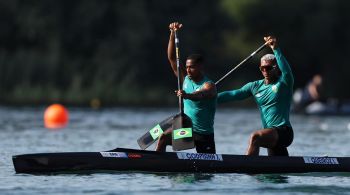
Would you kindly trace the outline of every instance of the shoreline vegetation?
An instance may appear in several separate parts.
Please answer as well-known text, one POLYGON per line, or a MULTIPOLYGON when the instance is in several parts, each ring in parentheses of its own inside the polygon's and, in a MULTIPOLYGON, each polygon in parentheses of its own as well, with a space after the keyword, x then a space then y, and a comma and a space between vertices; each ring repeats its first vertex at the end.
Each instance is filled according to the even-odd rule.
MULTIPOLYGON (((176 88, 176 79, 169 67, 166 52, 168 40, 168 24, 173 21, 181 21, 186 27, 180 32, 181 40, 180 46, 182 63, 189 54, 198 53, 204 56, 206 71, 214 81, 218 79, 263 43, 262 37, 267 34, 272 34, 277 37, 292 68, 295 78, 295 88, 302 88, 316 72, 324 77, 324 92, 327 97, 335 97, 339 99, 350 99, 350 90, 344 90, 344 83, 350 83, 348 60, 350 33, 348 28, 350 1, 339 0, 314 2, 304 1, 282 2, 278 0, 264 1, 254 1, 211 0, 165 1, 161 0, 147 1, 129 0, 103 1, 93 0, 89 1, 79 0, 74 1, 34 0, 0 1, 0 24, 2 28, 0 35, 0 105, 38 105, 56 103, 84 106, 94 105, 107 106, 117 105, 124 106, 171 106, 177 104, 173 92, 176 88)), ((261 56, 271 50, 265 49, 217 86, 220 91, 237 88, 250 81, 259 79, 260 74, 257 65, 261 56)))
MULTIPOLYGON (((0 106, 18 107, 35 106, 40 106, 58 103, 75 107, 89 107, 93 108, 116 107, 142 107, 149 108, 153 107, 158 108, 163 107, 167 108, 176 107, 178 103, 178 98, 172 92, 172 90, 160 89, 147 90, 146 92, 139 90, 120 90, 125 92, 122 94, 118 93, 118 90, 105 96, 101 95, 99 96, 92 92, 76 90, 71 90, 64 92, 57 90, 38 88, 26 88, 22 90, 18 89, 13 92, 6 95, 2 95, 0 102, 0 106)), ((226 105, 233 105, 236 107, 250 107, 254 106, 254 102, 246 99, 245 101, 235 102, 226 105)))

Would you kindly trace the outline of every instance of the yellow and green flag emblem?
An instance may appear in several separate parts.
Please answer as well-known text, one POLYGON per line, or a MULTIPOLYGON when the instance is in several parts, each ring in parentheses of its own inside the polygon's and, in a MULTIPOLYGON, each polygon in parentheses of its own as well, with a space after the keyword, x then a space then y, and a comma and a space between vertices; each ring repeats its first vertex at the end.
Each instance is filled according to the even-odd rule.
POLYGON ((153 139, 154 140, 158 138, 163 132, 163 131, 159 124, 157 125, 150 130, 149 132, 151 135, 153 139))
POLYGON ((182 128, 180 129, 174 130, 173 134, 174 133, 173 139, 175 139, 173 140, 180 139, 190 137, 192 137, 192 128, 182 128))

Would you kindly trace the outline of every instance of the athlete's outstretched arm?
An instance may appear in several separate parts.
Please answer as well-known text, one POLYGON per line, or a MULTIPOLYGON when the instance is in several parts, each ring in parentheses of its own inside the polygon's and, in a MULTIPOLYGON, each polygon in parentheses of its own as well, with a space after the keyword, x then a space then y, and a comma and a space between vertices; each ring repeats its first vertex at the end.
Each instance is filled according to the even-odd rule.
POLYGON ((188 94, 184 91, 183 90, 177 91, 176 90, 177 96, 181 96, 185 99, 190 99, 196 101, 198 100, 209 99, 215 98, 217 96, 217 92, 215 84, 211 82, 205 82, 201 90, 196 91, 190 94, 188 94))
POLYGON ((285 57, 283 56, 281 51, 279 47, 278 46, 276 38, 272 36, 267 36, 269 37, 264 37, 264 39, 268 44, 268 45, 273 51, 276 58, 277 64, 280 70, 281 70, 282 76, 283 81, 284 81, 289 85, 293 86, 294 82, 294 78, 289 64, 285 57))
MULTIPOLYGON (((175 48, 175 31, 180 30, 178 29, 182 28, 182 24, 181 24, 177 22, 174 22, 169 25, 170 33, 170 35, 168 44, 167 53, 168 59, 170 63, 172 69, 175 75, 178 76, 177 69, 176 59, 175 48)), ((182 81, 185 75, 185 71, 184 68, 180 66, 181 75, 181 79, 182 81)))
POLYGON ((251 96, 252 96, 251 88, 252 84, 251 82, 242 87, 242 88, 235 90, 220 92, 218 95, 218 103, 225 103, 225 102, 241 100, 245 99, 251 96))

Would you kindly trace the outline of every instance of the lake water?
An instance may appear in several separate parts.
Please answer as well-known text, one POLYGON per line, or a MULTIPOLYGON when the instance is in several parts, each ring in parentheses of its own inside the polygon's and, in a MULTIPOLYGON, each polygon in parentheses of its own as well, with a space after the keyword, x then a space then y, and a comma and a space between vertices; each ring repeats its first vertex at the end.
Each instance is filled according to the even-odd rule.
MULTIPOLYGON (((296 174, 260 174, 256 175, 238 174, 201 174, 139 173, 135 172, 125 173, 66 174, 50 175, 15 174, 11 158, 15 154, 46 152, 101 151, 109 150, 117 147, 138 148, 136 140, 149 128, 159 121, 177 112, 177 109, 134 109, 118 108, 97 110, 69 108, 70 112, 70 123, 66 128, 54 131, 45 129, 42 122, 44 108, 12 108, 0 107, 0 194, 184 194, 323 194, 350 194, 350 173, 318 173, 296 174)), ((292 115, 291 120, 295 133, 294 143, 288 148, 291 156, 305 156, 309 155, 318 156, 350 156, 350 117, 327 117, 292 115)), ((261 127, 259 115, 255 109, 250 110, 224 109, 220 108, 217 113, 215 123, 217 153, 244 154, 246 149, 250 132, 261 127)), ((262 149, 261 154, 266 156, 266 150, 262 149)), ((191 152, 195 150, 187 150, 191 152)))

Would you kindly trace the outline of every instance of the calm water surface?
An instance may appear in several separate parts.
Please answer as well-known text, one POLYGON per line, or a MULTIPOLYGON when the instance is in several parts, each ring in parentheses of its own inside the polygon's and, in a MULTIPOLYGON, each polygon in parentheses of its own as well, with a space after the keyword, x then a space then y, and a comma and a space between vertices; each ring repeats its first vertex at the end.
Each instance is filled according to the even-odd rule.
MULTIPOLYGON (((12 108, 0 107, 0 194, 184 194, 323 194, 350 194, 350 173, 270 174, 249 175, 245 174, 168 174, 124 172, 85 174, 36 175, 22 174, 15 174, 10 156, 18 154, 43 152, 104 151, 118 147, 139 148, 135 140, 144 133, 146 128, 153 127, 155 123, 177 112, 177 109, 109 109, 97 110, 69 108, 71 121, 67 128, 55 131, 46 130, 43 126, 42 119, 44 108, 12 108)), ((295 132, 295 140, 289 150, 291 155, 296 156, 311 155, 350 156, 350 117, 325 117, 292 115, 291 119, 295 132)), ((249 136, 252 130, 260 128, 260 119, 256 110, 219 109, 216 118, 215 124, 217 153, 241 154, 245 152, 249 136)), ((266 156, 265 148, 260 152, 266 156)))

